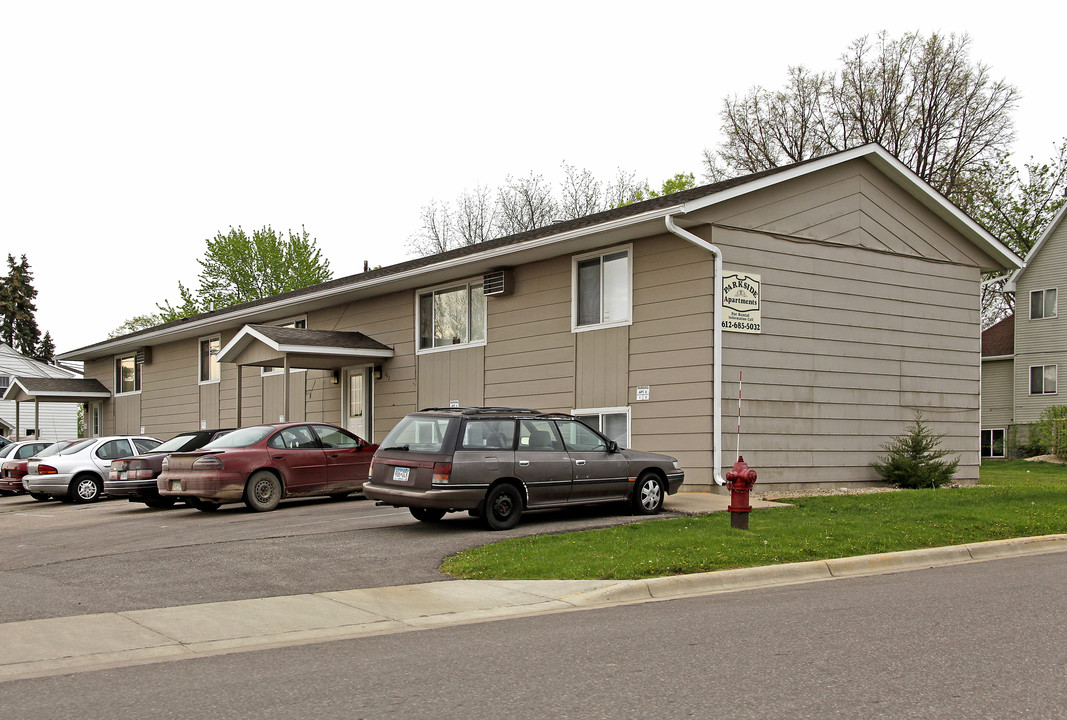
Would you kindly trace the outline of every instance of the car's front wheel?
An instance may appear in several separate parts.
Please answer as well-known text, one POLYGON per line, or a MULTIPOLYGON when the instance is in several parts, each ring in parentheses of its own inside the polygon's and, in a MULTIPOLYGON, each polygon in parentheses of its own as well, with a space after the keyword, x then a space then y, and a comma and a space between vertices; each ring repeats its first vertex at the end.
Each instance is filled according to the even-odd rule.
POLYGON ((69 495, 72 500, 77 503, 88 503, 97 501, 102 493, 102 487, 99 479, 89 475, 82 475, 75 478, 72 482, 69 491, 69 495))
POLYGON ((518 489, 513 485, 504 483, 493 487, 486 496, 483 519, 490 530, 505 530, 513 528, 518 524, 522 510, 522 498, 518 489))
POLYGON ((440 521, 446 513, 446 510, 426 508, 411 507, 409 509, 412 516, 421 522, 431 523, 440 521))
POLYGON ((639 477, 634 490, 633 507, 636 514, 649 515, 658 513, 662 508, 664 500, 663 485, 659 477, 649 471, 639 477))
POLYGON ((278 477, 269 471, 258 471, 247 482, 244 494, 244 502, 252 511, 261 512, 274 510, 279 503, 282 495, 282 485, 278 477))

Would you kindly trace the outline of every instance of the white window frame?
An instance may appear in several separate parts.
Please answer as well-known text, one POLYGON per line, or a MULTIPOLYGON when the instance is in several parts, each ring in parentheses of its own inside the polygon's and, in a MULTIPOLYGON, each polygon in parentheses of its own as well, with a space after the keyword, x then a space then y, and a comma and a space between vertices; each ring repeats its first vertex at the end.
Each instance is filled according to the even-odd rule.
POLYGON ((137 353, 128 353, 114 356, 114 396, 127 396, 140 394, 143 383, 143 368, 144 362, 137 362, 137 353), (134 360, 134 367, 135 389, 130 391, 122 391, 120 374, 119 370, 120 362, 130 358, 134 360))
MULTIPOLYGON (((991 455, 979 455, 983 458, 1006 458, 1006 429, 1002 428, 981 428, 980 434, 990 433, 990 438, 989 445, 991 454, 994 445, 993 434, 999 432, 1001 435, 1001 442, 1002 454, 998 455, 990 454, 991 455)), ((984 443, 984 439, 980 437, 980 450, 984 443)))
POLYGON ((1053 395, 1057 394, 1058 384, 1058 368, 1056 364, 1048 365, 1035 365, 1029 366, 1028 373, 1028 388, 1030 396, 1053 395), (1056 377, 1055 382, 1057 387, 1050 391, 1045 389, 1044 375, 1047 368, 1054 368, 1056 377), (1033 368, 1042 368, 1042 392, 1034 392, 1033 381, 1033 368))
POLYGON ((216 384, 221 381, 221 364, 218 362, 217 357, 222 348, 221 339, 221 335, 216 334, 205 336, 198 339, 197 350, 197 365, 198 385, 216 384), (202 359, 203 343, 215 340, 218 344, 216 351, 216 365, 218 368, 218 377, 213 379, 205 379, 202 377, 203 367, 203 357, 202 359))
POLYGON ((1057 317, 1058 311, 1058 288, 1047 288, 1045 289, 1035 290, 1030 292, 1030 298, 1029 319, 1036 320, 1051 319, 1057 317), (1048 314, 1045 310, 1049 292, 1055 293, 1057 307, 1053 309, 1052 313, 1048 314), (1042 309, 1042 313, 1038 318, 1034 314, 1034 296, 1040 292, 1042 300, 1041 305, 1042 309))
POLYGON ((485 346, 487 342, 487 338, 471 340, 469 336, 471 327, 470 316, 471 305, 470 300, 471 288, 475 286, 483 286, 483 306, 485 334, 488 335, 488 319, 487 300, 484 294, 484 288, 481 276, 477 276, 429 287, 418 289, 415 293, 415 325, 414 330, 416 354, 428 354, 466 348, 485 346), (468 305, 467 341, 464 342, 436 347, 421 348, 421 300, 423 296, 444 290, 455 289, 461 287, 465 288, 468 305))
MULTIPOLYGON (((300 329, 307 329, 307 315, 300 315, 268 323, 266 325, 277 327, 283 327, 296 324, 303 321, 303 325, 300 329)), ((261 376, 271 376, 284 374, 284 367, 261 367, 261 376)), ((306 372, 306 368, 290 368, 290 374, 301 372, 306 372)))
MULTIPOLYGON (((632 325, 633 321, 633 244, 629 244, 578 255, 572 257, 572 281, 571 285, 572 295, 572 332, 582 332, 600 329, 632 325), (627 260, 626 279, 627 283, 626 294, 627 309, 625 318, 609 322, 590 323, 579 325, 579 262, 593 258, 600 258, 625 251, 627 260)), ((601 271, 601 319, 603 320, 604 305, 603 300, 603 275, 601 271)))
POLYGON ((620 444, 622 447, 631 448, 631 408, 628 406, 620 406, 618 407, 605 407, 595 408, 573 409, 570 414, 574 416, 583 416, 596 415, 600 416, 597 429, 602 434, 607 436, 603 429, 603 415, 625 415, 626 419, 626 433, 625 442, 620 444))

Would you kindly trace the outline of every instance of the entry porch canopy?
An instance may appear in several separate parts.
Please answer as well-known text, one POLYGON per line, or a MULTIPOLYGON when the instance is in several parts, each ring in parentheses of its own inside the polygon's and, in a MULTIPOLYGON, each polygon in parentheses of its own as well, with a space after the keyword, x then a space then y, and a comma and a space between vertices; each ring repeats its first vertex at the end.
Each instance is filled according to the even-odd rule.
POLYGON ((104 400, 111 397, 111 391, 99 381, 95 379, 40 377, 17 377, 12 377, 9 387, 2 397, 15 402, 15 434, 17 438, 20 428, 20 407, 22 402, 34 401, 34 428, 39 428, 39 402, 87 403, 96 400, 104 400))
POLYGON ((317 330, 261 325, 245 325, 229 343, 218 352, 217 361, 238 365, 237 402, 237 426, 242 424, 241 412, 242 398, 241 368, 245 366, 284 368, 284 406, 286 419, 290 418, 290 369, 338 370, 348 365, 375 364, 394 356, 394 349, 359 332, 317 330))

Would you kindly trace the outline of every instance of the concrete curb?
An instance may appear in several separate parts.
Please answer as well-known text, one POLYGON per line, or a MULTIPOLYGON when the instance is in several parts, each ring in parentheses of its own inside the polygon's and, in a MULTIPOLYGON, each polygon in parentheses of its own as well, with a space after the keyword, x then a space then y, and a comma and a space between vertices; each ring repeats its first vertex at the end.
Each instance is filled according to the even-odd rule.
POLYGON ((405 586, 373 588, 15 622, 0 625, 0 682, 118 667, 387 634, 556 613, 904 571, 1037 554, 1067 551, 1067 534, 1062 534, 799 563, 628 581, 482 581, 456 580, 405 586))

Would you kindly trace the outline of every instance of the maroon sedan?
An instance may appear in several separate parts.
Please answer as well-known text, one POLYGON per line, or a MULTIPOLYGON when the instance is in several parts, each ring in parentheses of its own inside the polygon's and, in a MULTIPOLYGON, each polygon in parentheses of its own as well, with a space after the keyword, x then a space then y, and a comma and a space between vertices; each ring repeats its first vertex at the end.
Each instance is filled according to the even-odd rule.
POLYGON ((361 489, 367 477, 370 461, 378 446, 367 442, 342 428, 327 423, 279 423, 241 428, 207 444, 199 451, 170 454, 164 461, 162 474, 157 478, 157 488, 161 497, 197 497, 196 508, 206 511, 215 510, 220 504, 243 501, 253 511, 272 511, 283 498, 320 495, 341 498, 361 489))
MULTIPOLYGON (((34 454, 23 459, 5 460, 0 467, 0 487, 16 492, 24 491, 22 479, 27 473, 27 466, 30 459, 49 457, 55 454, 78 441, 73 439, 50 443, 45 443, 45 447, 34 454)), ((30 496, 39 501, 43 501, 51 499, 50 495, 33 492, 29 492, 30 496)))

